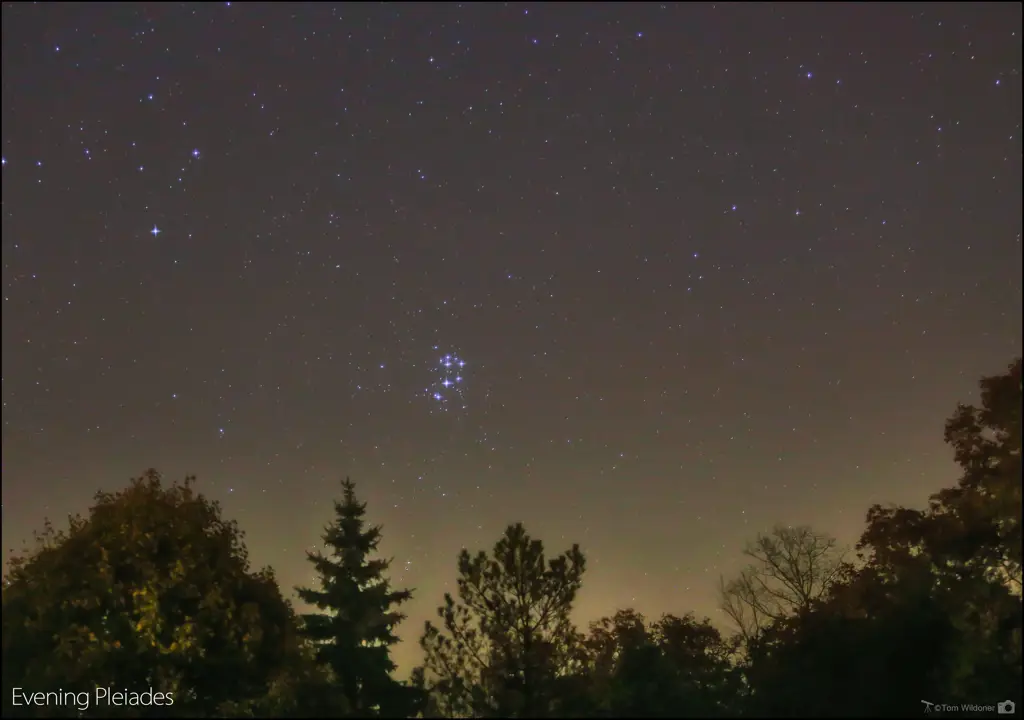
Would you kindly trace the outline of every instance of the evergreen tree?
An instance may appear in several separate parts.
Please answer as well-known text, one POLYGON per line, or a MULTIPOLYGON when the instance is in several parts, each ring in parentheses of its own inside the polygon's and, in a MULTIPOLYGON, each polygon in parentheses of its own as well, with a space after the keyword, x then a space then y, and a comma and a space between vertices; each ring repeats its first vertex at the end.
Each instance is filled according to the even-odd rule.
POLYGON ((432 692, 433 711, 448 717, 509 717, 532 718, 565 716, 569 701, 575 701, 575 687, 580 666, 576 645, 579 637, 569 617, 585 571, 585 558, 577 545, 555 558, 546 559, 542 542, 529 536, 521 523, 509 526, 490 554, 481 551, 474 557, 464 548, 458 557, 458 601, 447 593, 437 614, 444 624, 440 628, 427 621, 420 643, 425 655, 423 668, 415 677, 432 692))
POLYGON ((318 662, 331 669, 352 713, 357 716, 405 717, 415 713, 418 695, 415 689, 393 679, 390 673, 396 668, 390 656, 390 647, 399 641, 393 630, 405 616, 395 608, 412 597, 409 590, 393 591, 385 574, 391 561, 373 557, 381 540, 381 527, 367 527, 364 518, 367 505, 357 500, 353 483, 347 477, 343 484, 343 502, 335 502, 336 519, 325 530, 323 541, 328 554, 318 551, 307 554, 320 579, 320 589, 298 588, 299 598, 321 611, 303 616, 303 634, 316 645, 318 662))

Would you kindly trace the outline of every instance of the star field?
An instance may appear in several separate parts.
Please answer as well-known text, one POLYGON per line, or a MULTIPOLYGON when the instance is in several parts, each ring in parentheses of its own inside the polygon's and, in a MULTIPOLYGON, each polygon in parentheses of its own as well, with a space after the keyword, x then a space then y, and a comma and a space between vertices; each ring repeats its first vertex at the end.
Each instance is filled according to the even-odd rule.
POLYGON ((856 4, 14 3, 3 5, 2 216, 3 274, 3 543, 16 549, 44 519, 84 510, 97 488, 115 489, 150 466, 175 479, 188 473, 242 525, 255 564, 273 564, 285 589, 310 581, 303 551, 316 545, 343 476, 350 475, 383 531, 394 582, 416 588, 396 660, 409 668, 419 631, 454 581, 458 549, 489 547, 508 523, 520 521, 554 553, 579 541, 590 564, 578 608, 583 621, 628 605, 651 614, 713 611, 718 576, 737 569, 744 540, 776 522, 807 523, 850 542, 870 502, 922 503, 957 472, 942 441, 943 419, 1022 349, 1020 4, 856 4))

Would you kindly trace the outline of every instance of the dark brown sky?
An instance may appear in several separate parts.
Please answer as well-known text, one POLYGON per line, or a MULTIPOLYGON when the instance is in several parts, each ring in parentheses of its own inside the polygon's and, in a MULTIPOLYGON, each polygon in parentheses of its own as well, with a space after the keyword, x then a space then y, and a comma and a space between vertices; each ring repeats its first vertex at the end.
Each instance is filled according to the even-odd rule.
POLYGON ((3 5, 3 544, 14 548, 48 516, 84 510, 96 488, 114 489, 152 465, 175 479, 189 473, 245 527, 255 562, 274 564, 286 589, 309 578, 302 551, 315 544, 342 475, 352 476, 384 530, 396 581, 418 588, 404 636, 411 641, 452 583, 457 550, 489 546, 507 523, 520 520, 554 552, 579 541, 591 561, 580 606, 581 620, 631 604, 646 612, 711 612, 718 575, 735 571, 744 539, 776 522, 809 523, 850 540, 874 500, 916 503, 956 478, 941 426, 958 400, 973 400, 978 376, 999 372, 1021 349, 1021 4, 906 4, 87 4, 3 5), (456 394, 440 386, 448 353, 464 360, 456 394))

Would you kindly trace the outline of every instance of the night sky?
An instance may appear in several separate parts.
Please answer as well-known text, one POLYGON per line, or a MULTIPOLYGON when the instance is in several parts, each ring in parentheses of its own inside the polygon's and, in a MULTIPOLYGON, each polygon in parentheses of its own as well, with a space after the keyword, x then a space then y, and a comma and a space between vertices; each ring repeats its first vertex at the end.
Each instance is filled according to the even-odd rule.
POLYGON ((454 581, 457 552, 490 547, 507 524, 520 520, 555 553, 579 541, 590 562, 577 614, 581 623, 628 605, 652 614, 714 611, 717 577, 738 570, 744 540, 775 523, 809 523, 851 542, 871 502, 921 503, 958 477, 941 430, 957 401, 974 401, 979 376, 1000 373, 1021 348, 1021 4, 220 4, 4 4, 2 22, 3 544, 16 549, 45 518, 85 510, 97 488, 116 490, 151 466, 176 480, 188 473, 242 525, 255 564, 273 564, 286 591, 311 579, 303 551, 316 544, 343 476, 350 475, 383 531, 394 582, 416 588, 397 658, 406 669, 418 654, 414 639, 454 581))

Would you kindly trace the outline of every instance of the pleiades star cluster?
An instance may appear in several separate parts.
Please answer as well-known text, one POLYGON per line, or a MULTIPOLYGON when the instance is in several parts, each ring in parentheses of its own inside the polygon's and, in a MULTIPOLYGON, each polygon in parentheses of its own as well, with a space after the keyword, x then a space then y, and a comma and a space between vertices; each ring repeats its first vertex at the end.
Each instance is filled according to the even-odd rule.
POLYGON ((507 524, 521 520, 553 555, 578 541, 589 559, 577 614, 580 624, 628 605, 651 614, 714 611, 718 579, 739 569, 743 542, 774 523, 807 523, 851 542, 871 502, 918 504, 957 477, 941 428, 958 401, 974 401, 979 377, 1000 372, 1021 349, 1021 4, 667 3, 210 3, 6 3, 2 17, 3 544, 17 550, 43 520, 85 510, 97 488, 116 489, 151 466, 176 480, 188 473, 243 526, 254 564, 273 564, 285 591, 312 578, 303 552, 317 544, 343 477, 350 475, 383 531, 394 583, 416 589, 396 660, 407 671, 418 657, 415 639, 454 582, 458 550, 489 548, 507 524))

